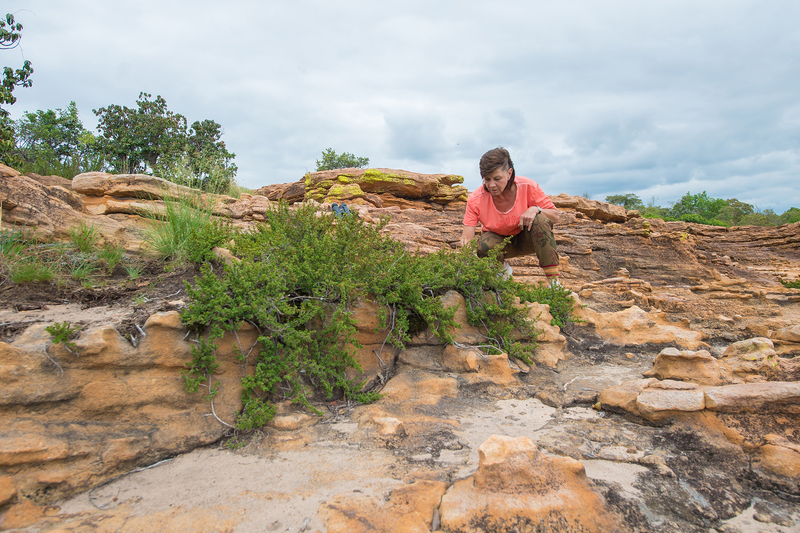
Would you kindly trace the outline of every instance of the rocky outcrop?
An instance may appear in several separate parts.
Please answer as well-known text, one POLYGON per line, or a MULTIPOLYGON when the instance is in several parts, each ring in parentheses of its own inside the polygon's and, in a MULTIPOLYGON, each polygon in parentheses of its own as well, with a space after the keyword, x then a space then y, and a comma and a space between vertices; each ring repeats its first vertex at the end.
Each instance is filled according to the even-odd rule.
POLYGON ((246 354, 258 333, 249 325, 223 339, 218 352, 221 365, 211 381, 219 390, 212 405, 203 395, 184 392, 180 372, 191 359, 191 346, 176 311, 152 315, 144 325, 142 341, 135 348, 110 325, 90 329, 75 341, 75 350, 53 344, 45 324, 31 326, 12 343, 0 343, 0 374, 3 384, 0 394, 0 467, 5 475, 0 487, 36 502, 43 502, 90 487, 126 471, 218 440, 227 429, 223 423, 232 424, 241 406, 240 366, 233 357, 234 347, 241 343, 246 354))
POLYGON ((479 466, 473 476, 455 482, 442 498, 440 512, 443 530, 457 532, 491 531, 500 533, 522 531, 600 532, 626 530, 622 523, 607 511, 601 498, 590 488, 583 464, 568 457, 547 457, 541 453, 530 439, 493 436, 479 447, 479 466))
POLYGON ((395 206, 407 209, 442 210, 446 205, 450 209, 462 209, 468 196, 468 190, 461 185, 464 177, 447 174, 422 174, 400 170, 378 168, 374 169, 361 169, 351 168, 315 172, 307 174, 300 182, 284 185, 273 185, 261 188, 255 193, 264 195, 274 201, 283 200, 290 204, 305 200, 314 200, 320 203, 346 203, 356 205, 370 205, 378 208, 395 206))

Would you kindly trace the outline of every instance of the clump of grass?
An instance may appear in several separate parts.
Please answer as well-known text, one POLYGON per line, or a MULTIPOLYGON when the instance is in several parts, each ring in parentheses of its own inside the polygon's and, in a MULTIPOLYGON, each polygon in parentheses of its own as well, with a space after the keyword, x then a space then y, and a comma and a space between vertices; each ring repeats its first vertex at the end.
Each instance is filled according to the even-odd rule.
POLYGON ((113 273, 116 266, 120 263, 123 258, 124 252, 122 245, 118 243, 106 242, 102 248, 97 253, 98 258, 103 262, 109 274, 113 273))
POLYGON ((57 273, 54 268, 35 255, 31 255, 21 260, 10 266, 9 270, 11 280, 16 284, 29 283, 40 283, 52 281, 57 273))
POLYGON ((27 248, 31 242, 31 240, 21 228, 10 231, 0 232, 0 254, 7 256, 17 255, 27 248))
POLYGON ((73 267, 70 273, 71 278, 77 281, 82 281, 87 279, 99 269, 95 266, 89 262, 82 262, 73 267))
POLYGON ((206 261, 212 257, 211 249, 230 239, 233 232, 230 222, 211 219, 211 206, 203 205, 199 198, 190 198, 165 198, 165 220, 158 223, 145 233, 151 250, 161 260, 169 260, 177 263, 206 261))
POLYGON ((69 322, 57 322, 52 325, 45 328, 46 331, 52 336, 53 344, 63 344, 67 350, 73 353, 77 353, 77 345, 72 341, 78 334, 81 328, 77 327, 71 327, 69 322))
POLYGON ((143 270, 143 266, 138 264, 127 264, 129 265, 124 265, 124 269, 129 280, 134 281, 140 277, 143 270))
POLYGON ((90 253, 95 251, 97 244, 101 237, 99 229, 95 226, 84 221, 80 221, 77 225, 73 226, 69 231, 70 237, 76 248, 81 252, 86 253, 90 253))

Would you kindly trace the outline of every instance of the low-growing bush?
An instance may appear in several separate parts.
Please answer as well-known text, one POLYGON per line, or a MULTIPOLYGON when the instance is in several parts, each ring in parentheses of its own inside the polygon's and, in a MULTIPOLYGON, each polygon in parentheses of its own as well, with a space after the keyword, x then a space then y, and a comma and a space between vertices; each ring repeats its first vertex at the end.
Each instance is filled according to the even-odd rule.
POLYGON ((347 368, 360 369, 353 352, 357 344, 350 306, 355 298, 371 294, 381 305, 387 343, 402 348, 414 332, 426 328, 446 342, 453 342, 448 328, 454 326, 455 309, 444 307, 440 296, 453 289, 465 296, 469 322, 486 328, 487 339, 482 348, 491 352, 503 352, 531 363, 536 335, 523 307, 514 304, 517 300, 550 302, 555 322, 563 324, 570 320, 572 306, 568 290, 556 288, 536 289, 502 278, 502 264, 494 258, 478 258, 473 247, 418 256, 406 252, 404 245, 380 231, 384 225, 372 226, 351 215, 338 220, 307 205, 293 211, 283 205, 267 213, 268 221, 252 231, 232 234, 231 251, 242 260, 215 271, 207 264, 193 286, 187 283, 188 305, 182 312, 182 322, 192 331, 205 335, 202 351, 196 354, 185 375, 187 389, 194 390, 209 378, 215 363, 208 348, 227 331, 236 331, 245 320, 258 328, 260 348, 253 373, 242 378, 244 408, 237 421, 238 429, 251 429, 265 424, 274 414, 273 399, 288 398, 311 409, 315 390, 330 398, 341 395, 353 401, 374 401, 376 394, 362 391, 362 383, 347 379, 347 368), (514 329, 523 330, 530 342, 515 341, 514 329))

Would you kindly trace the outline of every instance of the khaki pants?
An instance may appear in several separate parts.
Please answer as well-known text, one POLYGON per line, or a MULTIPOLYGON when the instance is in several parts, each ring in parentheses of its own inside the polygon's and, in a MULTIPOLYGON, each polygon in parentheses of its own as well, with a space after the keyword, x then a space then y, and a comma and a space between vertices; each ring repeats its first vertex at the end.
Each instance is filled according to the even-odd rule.
MULTIPOLYGON (((535 218, 531 230, 523 229, 519 234, 515 235, 498 256, 500 261, 515 257, 536 253, 541 268, 559 265, 559 260, 556 243, 553 232, 553 223, 542 214, 538 214, 535 218)), ((478 248, 477 253, 479 257, 486 257, 489 251, 501 245, 506 236, 487 231, 482 232, 478 240, 478 248)))

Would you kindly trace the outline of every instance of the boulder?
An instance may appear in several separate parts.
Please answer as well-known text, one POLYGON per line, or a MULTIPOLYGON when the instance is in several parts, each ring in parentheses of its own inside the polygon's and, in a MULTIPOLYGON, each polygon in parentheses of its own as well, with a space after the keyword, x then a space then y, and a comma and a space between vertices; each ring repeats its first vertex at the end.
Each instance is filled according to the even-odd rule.
POLYGON ((493 435, 479 447, 479 465, 473 476, 456 481, 441 499, 440 513, 442 530, 455 532, 490 531, 500 533, 522 531, 590 532, 626 531, 624 524, 607 510, 602 499, 591 487, 582 464, 568 457, 548 457, 541 453, 533 442, 527 437, 514 438, 505 436, 493 435))
POLYGON ((718 361, 706 350, 695 351, 685 350, 679 350, 675 348, 664 348, 656 358, 652 369, 643 374, 647 377, 655 377, 662 380, 676 380, 692 382, 707 385, 717 385, 722 383, 718 361))
MULTIPOLYGON (((463 177, 445 174, 427 175, 400 170, 382 169, 361 169, 350 168, 313 172, 304 176, 305 198, 323 202, 340 202, 372 205, 376 207, 386 207, 413 202, 402 207, 414 207, 422 209, 436 209, 436 205, 440 206, 457 202, 465 202, 468 194, 467 189, 459 184, 463 182, 463 177)), ((278 193, 268 191, 277 197, 278 193)))
POLYGON ((722 370, 741 378, 755 374, 764 374, 777 364, 777 355, 772 341, 768 338, 756 337, 731 344, 725 351, 719 363, 722 370))

